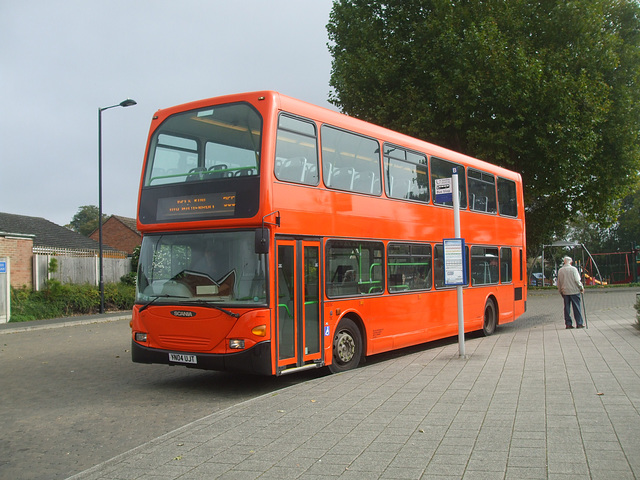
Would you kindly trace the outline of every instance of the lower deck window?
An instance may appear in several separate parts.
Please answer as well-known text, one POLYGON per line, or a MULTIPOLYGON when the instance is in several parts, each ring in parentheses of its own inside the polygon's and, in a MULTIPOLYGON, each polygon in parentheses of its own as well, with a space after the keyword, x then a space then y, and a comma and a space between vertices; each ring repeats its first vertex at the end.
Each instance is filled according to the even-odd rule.
POLYGON ((388 247, 388 287, 390 292, 396 292, 422 290, 427 290, 431 289, 432 283, 432 252, 431 245, 417 244, 405 244, 391 243, 388 247))
POLYGON ((475 246, 471 248, 471 277, 472 285, 496 284, 499 280, 499 259, 497 247, 489 247, 475 246))
POLYGON ((326 273, 326 291, 328 297, 378 294, 384 292, 384 274, 383 259, 384 245, 380 242, 335 240, 327 241, 326 253, 327 268, 326 273))
POLYGON ((500 278, 502 283, 508 283, 512 282, 512 252, 511 248, 506 248, 504 247, 500 249, 500 278))

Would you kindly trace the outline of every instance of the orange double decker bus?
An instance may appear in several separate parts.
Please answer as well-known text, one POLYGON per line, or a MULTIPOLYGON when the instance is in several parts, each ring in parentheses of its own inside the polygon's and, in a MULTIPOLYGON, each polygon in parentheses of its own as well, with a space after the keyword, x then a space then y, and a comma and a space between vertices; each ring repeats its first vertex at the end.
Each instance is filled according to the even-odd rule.
POLYGON ((519 174, 461 154, 269 90, 208 99, 157 111, 151 124, 139 195, 138 230, 143 233, 132 327, 132 361, 274 375, 327 366, 333 373, 354 368, 367 356, 458 334, 456 288, 444 284, 443 239, 454 237, 453 203, 434 196, 435 181, 458 171, 461 235, 465 239, 468 283, 463 290, 465 332, 479 330, 490 336, 498 325, 512 321, 525 311, 527 291, 523 188, 519 174))

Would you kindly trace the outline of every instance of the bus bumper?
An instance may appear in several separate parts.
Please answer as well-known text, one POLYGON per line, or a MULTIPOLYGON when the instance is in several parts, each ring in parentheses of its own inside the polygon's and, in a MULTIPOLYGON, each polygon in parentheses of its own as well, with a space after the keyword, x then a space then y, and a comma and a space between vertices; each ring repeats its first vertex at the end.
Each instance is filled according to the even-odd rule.
POLYGON ((183 353, 187 355, 195 355, 190 353, 156 349, 143 346, 132 340, 131 355, 133 362, 139 363, 177 365, 200 369, 211 370, 272 375, 271 354, 270 341, 261 342, 246 350, 240 352, 228 354, 212 354, 196 353, 197 364, 172 362, 169 358, 169 353, 183 353))

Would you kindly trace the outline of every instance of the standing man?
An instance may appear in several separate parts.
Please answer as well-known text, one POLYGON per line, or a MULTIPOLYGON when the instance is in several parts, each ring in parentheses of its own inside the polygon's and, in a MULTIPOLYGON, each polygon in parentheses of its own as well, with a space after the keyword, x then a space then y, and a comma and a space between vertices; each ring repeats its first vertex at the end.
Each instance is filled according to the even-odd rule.
POLYGON ((563 259, 564 265, 559 269, 557 279, 557 285, 559 292, 562 296, 564 301, 564 317, 566 328, 571 330, 573 327, 570 312, 572 305, 577 328, 584 328, 583 321, 581 314, 581 304, 580 293, 584 291, 584 287, 580 280, 580 275, 576 267, 571 265, 572 261, 571 257, 565 256, 563 259))

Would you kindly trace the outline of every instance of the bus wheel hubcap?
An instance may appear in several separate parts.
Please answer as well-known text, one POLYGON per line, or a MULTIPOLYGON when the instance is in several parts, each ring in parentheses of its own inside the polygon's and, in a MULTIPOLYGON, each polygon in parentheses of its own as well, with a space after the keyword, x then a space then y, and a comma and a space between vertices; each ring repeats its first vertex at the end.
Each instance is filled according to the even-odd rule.
POLYGON ((338 359, 342 362, 345 363, 349 362, 353 357, 355 353, 355 343, 351 335, 346 332, 340 332, 337 336, 334 349, 338 359))

